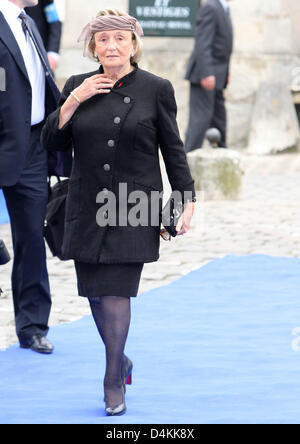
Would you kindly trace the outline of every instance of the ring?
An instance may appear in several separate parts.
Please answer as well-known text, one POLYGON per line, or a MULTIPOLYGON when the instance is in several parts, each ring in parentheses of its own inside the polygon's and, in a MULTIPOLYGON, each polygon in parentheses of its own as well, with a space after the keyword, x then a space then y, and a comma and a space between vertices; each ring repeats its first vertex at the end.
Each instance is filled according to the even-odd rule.
POLYGON ((98 92, 98 94, 101 94, 101 89, 99 89, 98 92))

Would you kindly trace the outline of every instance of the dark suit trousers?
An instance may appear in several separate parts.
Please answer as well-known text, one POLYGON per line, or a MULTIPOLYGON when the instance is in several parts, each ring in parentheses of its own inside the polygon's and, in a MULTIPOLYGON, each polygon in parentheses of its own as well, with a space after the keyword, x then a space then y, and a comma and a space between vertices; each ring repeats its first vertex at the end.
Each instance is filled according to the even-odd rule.
POLYGON ((34 334, 46 334, 48 330, 48 321, 51 305, 48 275, 46 265, 46 255, 43 234, 46 206, 48 197, 47 176, 47 152, 43 148, 40 142, 41 128, 32 129, 30 147, 22 174, 17 184, 10 187, 2 187, 10 217, 14 252, 14 260, 12 276, 12 286, 15 315, 16 331, 20 341, 25 342, 34 334))
POLYGON ((210 128, 217 128, 221 133, 221 141, 219 145, 221 147, 226 147, 226 113, 224 96, 222 90, 207 91, 199 85, 191 84, 190 91, 190 98, 189 121, 188 128, 186 133, 185 150, 187 152, 202 147, 206 131, 210 128))

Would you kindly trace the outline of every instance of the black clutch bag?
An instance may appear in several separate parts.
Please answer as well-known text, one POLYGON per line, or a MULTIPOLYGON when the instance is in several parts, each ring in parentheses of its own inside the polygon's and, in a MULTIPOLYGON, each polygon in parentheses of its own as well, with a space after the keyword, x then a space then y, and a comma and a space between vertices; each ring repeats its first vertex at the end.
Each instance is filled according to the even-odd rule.
POLYGON ((182 214, 183 208, 182 200, 179 200, 172 196, 170 198, 164 207, 162 211, 162 224, 164 228, 161 229, 161 237, 165 240, 171 240, 171 237, 176 237, 177 233, 176 228, 178 221, 182 214))
POLYGON ((0 240, 0 265, 3 265, 9 262, 10 260, 10 256, 8 251, 3 241, 4 240, 0 240))
POLYGON ((65 214, 66 200, 68 192, 69 179, 61 180, 58 177, 58 182, 52 187, 49 186, 49 197, 46 214, 45 227, 44 232, 44 236, 51 252, 55 256, 62 260, 66 260, 62 254, 62 247, 64 234, 65 222, 65 214))

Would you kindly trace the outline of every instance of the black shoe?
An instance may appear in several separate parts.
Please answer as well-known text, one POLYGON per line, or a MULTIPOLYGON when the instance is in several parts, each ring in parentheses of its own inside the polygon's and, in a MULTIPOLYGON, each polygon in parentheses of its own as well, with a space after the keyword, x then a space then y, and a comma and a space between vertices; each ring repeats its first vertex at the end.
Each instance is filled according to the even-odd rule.
POLYGON ((132 383, 132 377, 133 363, 124 353, 123 358, 121 370, 121 374, 124 392, 125 394, 126 392, 126 385, 131 385, 132 383))
POLYGON ((53 346, 44 335, 38 334, 31 336, 31 339, 25 342, 20 342, 20 346, 21 348, 30 349, 36 352, 43 354, 52 354, 54 350, 53 346))
MULTIPOLYGON (((132 383, 132 376, 133 364, 131 360, 124 354, 123 355, 121 369, 121 376, 124 393, 125 395, 126 393, 126 385, 131 385, 132 383)), ((104 402, 106 402, 106 399, 104 395, 104 402)))

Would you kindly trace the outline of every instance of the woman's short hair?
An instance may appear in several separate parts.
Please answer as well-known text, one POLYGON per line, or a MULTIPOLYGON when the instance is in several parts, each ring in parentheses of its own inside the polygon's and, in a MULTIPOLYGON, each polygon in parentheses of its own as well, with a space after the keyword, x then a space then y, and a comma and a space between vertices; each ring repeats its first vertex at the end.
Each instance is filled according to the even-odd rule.
MULTIPOLYGON (((135 40, 135 47, 136 47, 134 56, 130 58, 130 63, 133 65, 137 64, 140 60, 142 55, 142 42, 140 37, 134 32, 132 32, 132 38, 134 42, 135 40)), ((98 12, 97 17, 109 15, 122 16, 129 15, 117 9, 105 9, 98 12)), ((93 60, 98 62, 99 61, 97 55, 95 55, 95 46, 96 48, 95 42, 94 35, 93 35, 88 45, 88 56, 93 60)))

